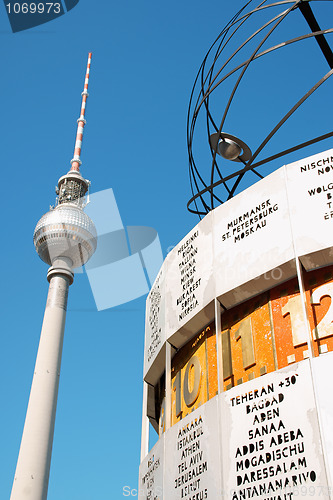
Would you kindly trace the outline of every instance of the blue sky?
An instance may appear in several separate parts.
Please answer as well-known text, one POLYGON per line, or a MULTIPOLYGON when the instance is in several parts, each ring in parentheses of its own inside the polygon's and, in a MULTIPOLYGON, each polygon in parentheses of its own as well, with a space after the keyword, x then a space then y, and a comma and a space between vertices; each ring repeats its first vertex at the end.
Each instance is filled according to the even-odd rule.
MULTIPOLYGON (((190 195, 186 138, 187 108, 196 73, 207 50, 225 24, 244 3, 189 0, 162 2, 148 0, 124 2, 81 0, 76 8, 58 19, 28 31, 12 34, 5 10, 1 4, 0 29, 2 76, 0 82, 2 139, 1 144, 3 233, 2 256, 2 330, 0 338, 1 394, 0 437, 0 498, 9 499, 23 427, 48 287, 46 279, 47 267, 35 253, 32 237, 36 222, 55 200, 54 187, 59 177, 67 172, 73 151, 88 52, 93 53, 82 157, 82 174, 91 180, 93 192, 109 188, 113 189, 124 225, 153 227, 158 231, 164 256, 199 220, 185 209, 190 195)), ((111 500, 123 498, 123 487, 137 488, 140 447, 145 296, 113 309, 97 312, 86 275, 77 275, 70 290, 48 500, 111 500)), ((226 132, 239 136, 253 149, 297 99, 329 70, 315 43, 311 41, 274 54, 268 69, 264 60, 253 66, 230 111, 226 132)), ((264 152, 268 155, 331 130, 332 84, 330 80, 280 132, 264 152)), ((274 41, 287 39, 309 31, 299 12, 282 26, 274 41)), ((332 147, 331 139, 267 166, 265 172, 295 160, 332 147)), ((322 28, 329 28, 333 12, 333 3, 316 1, 311 3, 322 28)), ((202 172, 210 168, 208 142, 203 132, 196 144, 202 172)), ((222 98, 217 97, 214 112, 218 116, 222 98)))

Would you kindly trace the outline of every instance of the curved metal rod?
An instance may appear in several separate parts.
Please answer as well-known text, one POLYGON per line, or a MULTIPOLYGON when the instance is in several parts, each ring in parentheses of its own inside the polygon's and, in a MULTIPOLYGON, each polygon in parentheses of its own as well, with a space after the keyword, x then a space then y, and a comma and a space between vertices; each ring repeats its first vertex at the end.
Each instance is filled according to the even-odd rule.
MULTIPOLYGON (((228 29, 224 28, 220 35, 220 39, 223 32, 223 36, 217 48, 214 59, 208 72, 205 79, 203 79, 204 75, 204 67, 202 71, 201 86, 201 91, 199 94, 196 107, 195 112, 198 112, 198 103, 201 92, 204 98, 204 93, 205 85, 208 79, 208 90, 212 83, 212 77, 214 82, 216 75, 213 79, 215 65, 221 53, 232 38, 237 32, 245 22, 252 14, 252 12, 248 13, 240 19, 242 19, 241 23, 238 18, 241 13, 245 8, 245 5, 237 14, 232 20, 228 29), (224 42, 225 38, 230 30, 236 23, 240 23, 233 31, 227 40, 224 42)), ((209 108, 209 99, 207 99, 204 104, 206 109, 207 115, 207 128, 208 136, 210 136, 209 123, 209 119, 217 132, 218 129, 210 113, 209 108)), ((218 173, 222 179, 222 177, 217 164, 215 160, 215 165, 218 173)), ((228 64, 229 60, 238 52, 234 52, 230 59, 226 61, 225 65, 228 64)), ((259 5, 263 5, 267 0, 265 0, 259 5)), ((247 6, 251 2, 248 2, 247 6)), ((213 153, 212 149, 211 151, 212 155, 213 153)), ((240 47, 238 50, 242 49, 240 47)), ((222 71, 222 67, 220 71, 222 71)))
MULTIPOLYGON (((268 21, 249 37, 238 47, 226 61, 219 70, 216 74, 214 78, 212 84, 218 76, 232 59, 234 58, 239 51, 257 35, 271 24, 278 19, 284 15, 285 11, 268 21)), ((244 15, 244 21, 236 28, 227 41, 218 54, 217 52, 216 58, 218 58, 226 45, 241 26, 250 16, 254 11, 246 17, 244 15)), ((209 91, 209 86, 208 89, 209 91)), ((294 4, 294 0, 293 1, 294 4)))
MULTIPOLYGON (((277 49, 305 39, 313 37, 319 34, 328 34, 333 32, 333 27, 332 29, 322 30, 318 32, 312 33, 307 34, 287 41, 270 48, 256 55, 254 59, 261 57, 277 49)), ((236 71, 241 67, 245 65, 245 62, 244 62, 233 70, 227 75, 223 78, 222 78, 218 84, 210 90, 211 93, 216 87, 219 84, 223 81, 229 76, 236 71)), ((207 188, 207 185, 201 177, 200 174, 196 167, 197 176, 198 175, 203 185, 207 188)), ((224 178, 223 177, 220 171, 216 162, 215 161, 216 168, 219 174, 220 179, 224 178)), ((227 185, 225 188, 230 196, 230 190, 227 185)), ((259 177, 263 177, 259 173, 253 170, 259 177)), ((222 201, 216 196, 213 197, 220 202, 222 201)), ((195 183, 198 190, 199 190, 199 186, 195 183)), ((194 192, 192 188, 192 195, 194 195, 194 192)), ((213 152, 211 147, 211 151, 213 155, 213 152)), ((215 124, 213 121, 213 127, 215 124)), ((192 153, 189 151, 190 155, 192 153)), ((209 129, 209 125, 207 128, 209 129)))
MULTIPOLYGON (((232 19, 224 28, 209 49, 205 57, 203 62, 200 67, 196 77, 191 93, 189 104, 188 118, 187 123, 189 122, 189 118, 192 101, 195 89, 199 76, 203 72, 206 61, 212 49, 222 35, 222 34, 226 34, 233 25, 242 20, 247 20, 249 16, 257 12, 257 11, 276 6, 285 4, 294 3, 296 0, 285 0, 262 6, 262 4, 255 9, 239 19, 236 19, 242 11, 250 4, 252 0, 250 0, 232 19)), ((219 51, 222 42, 221 42, 217 51, 212 67, 215 65, 216 60, 226 45, 219 51)), ((302 0, 307 2, 314 1, 333 1, 331 0, 302 0)), ((237 27, 231 36, 236 32, 238 28, 237 27)), ((231 58, 237 53, 235 51, 231 58)), ((208 75, 205 80, 206 82, 208 75)), ((229 41, 231 37, 227 40, 229 41)), ((203 87, 202 84, 201 91, 203 87)), ((219 72, 216 76, 221 72, 219 72)))
MULTIPOLYGON (((224 34, 223 39, 220 43, 217 49, 214 60, 204 81, 203 76, 204 67, 202 67, 201 90, 198 97, 194 112, 194 116, 197 114, 201 106, 202 102, 204 102, 207 114, 215 130, 218 131, 218 128, 213 119, 209 111, 208 104, 208 100, 202 99, 202 100, 198 107, 198 103, 201 93, 204 99, 207 90, 204 94, 204 84, 209 80, 208 90, 211 85, 211 79, 213 74, 214 68, 220 54, 227 44, 240 28, 245 21, 254 13, 256 12, 256 9, 247 14, 241 18, 242 22, 236 27, 230 36, 221 49, 224 39, 231 27, 238 22, 239 24, 240 20, 239 19, 235 19, 230 25, 227 30, 224 28, 220 35, 221 36, 222 32, 224 34)), ((257 34, 277 18, 273 18, 268 24, 262 27, 239 47, 226 62, 219 71, 218 74, 221 72, 228 63, 248 42, 251 38, 257 34)), ((259 9, 264 4, 266 0, 265 0, 256 8, 259 9)), ((240 10, 236 17, 238 17, 241 12, 240 10)), ((218 171, 217 163, 214 161, 218 171)), ((209 53, 208 51, 205 61, 209 53)), ((214 81, 217 75, 216 75, 213 80, 214 81)), ((215 40, 214 44, 217 42, 215 40)), ((210 50, 213 48, 211 46, 210 50)), ((293 2, 296 0, 292 0, 293 2)), ((209 136, 210 134, 208 130, 209 136)))
MULTIPOLYGON (((189 119, 192 101, 193 96, 196 85, 200 75, 203 77, 204 72, 207 59, 211 51, 216 43, 223 33, 225 31, 225 37, 229 29, 228 26, 233 24, 233 23, 241 13, 253 0, 250 0, 245 6, 236 13, 234 17, 230 20, 217 38, 211 46, 206 55, 202 64, 201 65, 197 75, 195 81, 191 94, 189 107, 187 119, 187 129, 189 132, 189 119)), ((191 125, 190 134, 187 139, 188 145, 188 150, 190 159, 190 163, 192 163, 202 183, 206 186, 206 184, 201 177, 195 165, 195 164, 191 149, 192 148, 193 136, 196 118, 196 113, 194 113, 191 125)), ((204 84, 201 77, 201 92, 200 92, 196 102, 195 109, 200 99, 200 94, 203 94, 204 84)), ((205 105, 206 109, 208 115, 210 115, 207 102, 205 105)), ((223 42, 223 39, 218 46, 220 47, 223 42)), ((213 66, 212 68, 208 71, 213 71, 213 66)), ((213 121, 212 117, 209 118, 213 121)), ((206 79, 209 77, 207 75, 206 79)), ((216 56, 215 61, 216 63, 216 56)))
MULTIPOLYGON (((241 45, 235 53, 236 53, 254 36, 270 24, 276 20, 278 20, 267 35, 266 35, 248 61, 244 68, 235 85, 226 107, 224 113, 220 127, 218 133, 221 133, 226 116, 228 111, 235 92, 246 70, 255 54, 259 49, 260 47, 270 35, 282 20, 284 19, 291 9, 290 9, 276 16, 262 27, 253 35, 241 45)), ((211 172, 211 185, 214 181, 214 176, 216 161, 216 151, 214 151, 211 172)), ((211 198, 211 207, 214 208, 214 200, 212 195, 211 198)), ((229 191, 229 197, 233 195, 229 191)), ((292 8, 294 8, 294 2, 292 8)))
MULTIPOLYGON (((309 38, 316 36, 319 34, 328 34, 333 32, 333 28, 329 29, 316 32, 307 34, 287 41, 272 47, 256 55, 254 59, 264 56, 273 51, 286 46, 303 40, 309 38)), ((233 73, 246 64, 246 62, 244 62, 241 64, 222 78, 209 92, 210 93, 221 83, 233 73)), ((198 175, 204 186, 208 186, 204 182, 199 173, 197 169, 196 170, 198 175)), ((218 168, 218 172, 221 179, 224 178, 218 168)), ((231 190, 226 186, 229 195, 231 190)), ((259 172, 253 171, 259 176, 260 176, 259 172)), ((213 125, 215 129, 215 124, 213 121, 213 125)), ((211 151, 213 153, 212 148, 211 151)))
MULTIPOLYGON (((313 37, 320 35, 330 34, 333 33, 333 28, 329 28, 329 29, 317 31, 318 32, 309 33, 296 38, 285 41, 261 52, 252 59, 255 60, 276 50, 297 42, 313 37)), ((230 76, 246 64, 248 60, 236 66, 233 70, 232 70, 226 75, 217 82, 216 85, 209 90, 202 101, 201 100, 200 107, 203 103, 204 99, 210 95, 214 90, 230 76)), ((327 0, 330 1, 332 0, 327 0)))
POLYGON ((261 166, 264 164, 269 162, 296 151, 300 149, 321 141, 333 136, 333 131, 328 133, 311 140, 305 142, 299 145, 293 147, 271 156, 267 158, 256 163, 249 168, 252 168, 261 166))
MULTIPOLYGON (((220 54, 233 37, 245 22, 251 16, 254 11, 251 12, 242 17, 242 23, 238 18, 241 12, 241 11, 235 16, 233 21, 227 30, 224 29, 225 33, 217 48, 213 62, 209 71, 204 81, 202 73, 202 79, 201 92, 204 98, 205 83, 208 81, 208 89, 211 87, 213 74, 214 74, 214 69, 220 54), (225 38, 229 32, 230 28, 236 24, 236 22, 239 23, 227 40, 228 41, 224 42, 225 38)), ((210 113, 209 108, 209 96, 204 102, 204 104, 206 111, 206 124, 208 136, 209 138, 211 134, 210 125, 211 123, 213 127, 216 132, 218 128, 210 113)), ((216 160, 216 154, 210 145, 211 154, 213 158, 213 168, 218 174, 221 180, 223 176, 219 168, 218 164, 216 160)), ((212 200, 214 196, 217 201, 221 202, 215 195, 213 191, 211 193, 212 200)), ((226 183, 224 186, 228 194, 230 193, 230 190, 226 183)), ((229 60, 243 47, 240 47, 232 56, 225 64, 228 64, 229 60)), ((260 5, 261 6, 268 0, 264 0, 260 5)), ((198 114, 198 106, 196 111, 198 114)), ((213 80, 214 82, 215 76, 213 80)))
POLYGON ((321 141, 333 136, 333 131, 328 133, 311 140, 305 142, 291 148, 290 148, 259 162, 254 165, 246 166, 242 169, 237 171, 230 175, 225 177, 221 180, 216 181, 213 185, 206 188, 192 197, 187 204, 187 209, 192 213, 205 215, 209 212, 197 212, 189 208, 190 204, 194 202, 199 196, 201 196, 212 189, 231 179, 236 176, 241 175, 252 169, 253 167, 257 167, 262 165, 268 162, 276 159, 285 155, 321 141))
MULTIPOLYGON (((228 23, 216 39, 209 49, 199 70, 197 74, 193 88, 191 93, 187 119, 187 129, 189 132, 189 120, 190 112, 192 105, 192 101, 195 88, 200 75, 203 77, 204 72, 205 68, 206 62, 210 53, 214 46, 222 35, 226 36, 230 28, 235 22, 244 9, 254 0, 249 0, 228 23)), ((194 111, 193 120, 192 118, 190 138, 188 134, 188 145, 189 155, 192 156, 193 164, 195 166, 194 160, 190 150, 192 145, 193 136, 193 132, 195 124, 196 118, 196 114, 194 111)), ((201 77, 201 92, 200 92, 196 102, 195 107, 196 108, 200 98, 200 94, 203 93, 204 83, 201 77)), ((217 59, 217 56, 215 56, 214 64, 210 68, 209 72, 213 72, 214 65, 217 59)), ((223 42, 224 38, 219 44, 218 51, 223 42)), ((208 114, 210 114, 207 106, 205 106, 208 114)), ((217 131, 217 126, 214 125, 217 131)), ((248 18, 248 14, 247 16, 242 16, 248 18)), ((208 76, 207 74, 206 79, 207 81, 208 76)), ((212 117, 209 118, 213 121, 212 117)))
MULTIPOLYGON (((247 20, 249 16, 258 11, 264 9, 284 4, 295 3, 295 0, 286 0, 278 2, 263 6, 266 0, 255 9, 242 17, 243 18, 237 19, 237 18, 244 9, 250 4, 252 0, 250 0, 232 19, 225 27, 217 38, 213 43, 208 51, 202 64, 201 65, 197 75, 195 81, 191 94, 190 101, 187 124, 189 120, 189 116, 194 92, 200 73, 203 77, 204 68, 209 54, 219 38, 220 38, 222 34, 226 35, 229 30, 233 25, 242 20, 247 20)), ((215 64, 217 59, 226 45, 239 28, 237 27, 224 45, 221 50, 222 41, 219 45, 214 61, 204 82, 202 81, 200 96, 204 87, 204 83, 207 81, 209 73, 211 73, 215 64)), ((237 49, 214 77, 214 81, 218 75, 222 70, 225 66, 234 56, 255 34, 254 34, 243 44, 237 49)), ((262 29, 277 18, 273 18, 270 22, 261 28, 262 29)), ((310 1, 324 1, 322 0, 307 0, 310 1)), ((197 111, 197 104, 195 107, 195 114, 197 111)), ((261 30, 257 30, 256 35, 259 31, 261 30)), ((198 96, 197 103, 198 103, 199 98, 198 96)), ((331 1, 333 0, 326 0, 331 1)))
MULTIPOLYGON (((237 18, 242 11, 247 7, 252 0, 251 0, 235 15, 232 21, 228 23, 219 35, 210 48, 206 55, 203 63, 201 66, 194 84, 193 91, 195 86, 200 72, 202 72, 204 68, 205 62, 207 59, 209 54, 219 38, 223 35, 225 36, 228 32, 237 22, 241 22, 241 25, 253 14, 263 9, 289 3, 295 3, 295 0, 286 0, 267 5, 262 5, 268 0, 265 0, 257 7, 242 17, 238 19, 237 18)), ((211 71, 213 68, 217 59, 224 48, 240 27, 239 25, 232 33, 227 41, 221 49, 222 42, 219 44, 214 61, 209 71, 211 71)), ((264 26, 249 38, 242 46, 237 49, 227 61, 220 70, 218 75, 226 65, 246 43, 266 26, 264 26)), ((272 22, 277 18, 273 18, 270 22, 272 22)), ((208 78, 208 75, 205 80, 205 82, 208 78)), ((201 91, 203 87, 202 84, 201 91)))
MULTIPOLYGON (((251 166, 253 161, 277 131, 298 108, 313 92, 333 74, 333 68, 328 73, 311 88, 310 91, 301 98, 280 121, 269 134, 260 145, 254 153, 249 161, 248 160, 247 166, 251 166)), ((241 180, 244 175, 244 173, 239 176, 239 177, 236 181, 229 195, 228 200, 232 197, 241 180)))
MULTIPOLYGON (((190 100, 189 110, 190 110, 195 87, 199 78, 200 74, 203 75, 206 62, 210 53, 212 50, 214 46, 221 37, 223 34, 225 37, 229 30, 233 25, 241 13, 253 0, 249 0, 245 6, 240 9, 235 15, 227 24, 223 29, 215 40, 210 47, 200 67, 195 80, 192 90, 190 100)), ((220 42, 219 47, 220 47, 223 42, 224 41, 220 42)), ((202 83, 201 89, 203 88, 203 84, 202 83)), ((215 62, 217 58, 215 56, 215 62)), ((208 77, 207 75, 206 80, 208 77)), ((188 115, 189 117, 189 112, 188 115)))
MULTIPOLYGON (((220 42, 215 58, 207 76, 204 81, 202 80, 206 61, 213 47, 223 33, 225 37, 231 27, 242 19, 247 20, 250 15, 265 8, 271 7, 294 2, 294 0, 286 0, 262 6, 262 4, 252 11, 241 18, 237 20, 237 18, 244 9, 250 4, 252 0, 250 0, 231 20, 222 31, 215 41, 213 43, 207 53, 203 62, 200 67, 193 86, 190 98, 187 120, 187 130, 189 130, 189 121, 190 111, 192 107, 192 102, 195 89, 200 73, 202 76, 201 81, 202 81, 201 88, 194 110, 194 116, 197 114, 204 100, 208 93, 204 94, 203 92, 204 84, 207 80, 210 73, 209 80, 210 84, 208 88, 209 90, 211 83, 211 78, 214 66, 219 55, 230 39, 234 35, 238 28, 236 28, 223 47, 221 51, 220 49, 223 41, 220 42), (201 94, 205 96, 198 106, 198 104, 201 94)), ((218 129, 206 105, 205 107, 216 132, 218 129)), ((219 84, 224 80, 243 65, 240 65, 217 83, 219 84)), ((225 65, 224 65, 215 76, 213 82, 225 66, 225 65)), ((188 144, 193 143, 188 135, 188 144)), ((209 93, 216 88, 217 85, 208 91, 209 93)), ((310 1, 325 1, 323 0, 307 0, 310 1)), ((289 42, 291 43, 297 40, 295 39, 289 42)), ((236 53, 235 51, 231 57, 232 58, 236 53)), ((265 51, 260 54, 260 55, 264 55, 265 51)), ((325 0, 329 2, 333 0, 325 0)), ((280 45, 274 47, 279 48, 280 45)), ((327 31, 323 31, 324 34, 327 31)), ((314 36, 311 33, 310 36, 314 36)), ((259 55, 255 57, 256 59, 259 55)), ((193 133, 191 138, 193 138, 193 133)))
MULTIPOLYGON (((199 93, 196 103, 194 107, 193 119, 196 115, 196 109, 200 98, 201 92, 204 96, 204 84, 207 79, 211 79, 213 72, 214 66, 216 62, 219 55, 219 50, 229 30, 235 23, 240 15, 246 7, 250 4, 252 0, 251 0, 241 8, 238 12, 227 24, 214 42, 209 49, 201 65, 194 84, 191 94, 188 113, 187 126, 187 131, 188 129, 190 111, 192 107, 192 100, 195 88, 200 74, 201 74, 201 90, 199 93), (223 34, 223 38, 219 44, 214 60, 213 64, 209 70, 204 82, 203 78, 206 62, 208 57, 214 46, 223 34)), ((243 17, 245 21, 252 14, 250 13, 243 17)), ((205 105, 207 113, 210 115, 207 102, 205 105)), ((217 127, 214 123, 214 126, 217 131, 217 127)), ((233 34, 238 30, 236 28, 233 34)), ((211 115, 210 117, 211 121, 213 122, 211 115)), ((188 145, 189 143, 189 136, 188 138, 188 145)), ((194 128, 193 120, 192 121, 193 126, 194 128)), ((193 137, 192 133, 191 140, 193 137)), ((264 0, 264 4, 266 0, 264 0)))
MULTIPOLYGON (((262 41, 261 41, 244 67, 240 75, 237 80, 236 84, 235 84, 230 96, 222 118, 220 126, 218 133, 220 134, 222 129, 228 112, 232 101, 240 82, 248 67, 253 58, 259 50, 260 48, 274 31, 278 26, 285 18, 289 13, 289 12, 295 8, 301 0, 296 0, 292 6, 283 13, 283 14, 269 31, 264 37, 262 41)), ((211 184, 213 184, 214 178, 214 163, 212 164, 211 179, 211 184)), ((211 197, 212 209, 214 206, 213 197, 211 197)))
MULTIPOLYGON (((284 4, 293 4, 290 8, 266 24, 266 26, 272 23, 276 19, 283 18, 271 29, 271 33, 290 11, 298 7, 301 0, 295 2, 295 0, 285 0, 267 5, 263 5, 265 1, 260 4, 256 9, 240 17, 241 12, 250 4, 252 0, 250 0, 231 20, 225 27, 210 48, 206 55, 204 60, 199 69, 191 94, 187 118, 187 128, 188 150, 190 162, 189 169, 192 193, 194 196, 193 181, 195 184, 198 192, 188 203, 188 208, 192 213, 205 214, 205 212, 199 212, 196 200, 200 196, 205 210, 209 211, 210 208, 202 197, 204 193, 210 192, 212 209, 214 205, 213 200, 215 199, 221 202, 214 192, 214 187, 223 183, 229 195, 231 191, 225 182, 236 175, 244 176, 244 169, 227 177, 223 178, 216 161, 216 153, 213 155, 212 176, 214 180, 214 170, 218 173, 220 180, 207 186, 200 174, 194 160, 192 148, 195 128, 198 114, 203 102, 205 106, 207 114, 206 126, 209 133, 211 124, 216 131, 217 127, 209 110, 209 97, 213 90, 227 78, 241 68, 247 65, 253 60, 269 53, 276 49, 319 34, 326 34, 332 32, 333 30, 324 30, 302 36, 277 45, 257 54, 256 53, 262 44, 266 40, 270 33, 266 37, 249 60, 235 68, 226 75, 216 84, 212 88, 212 83, 216 82, 217 77, 236 53, 250 40, 255 36, 254 34, 240 47, 234 53, 213 78, 214 68, 221 53, 239 28, 242 20, 247 20, 251 14, 267 8, 284 4), (208 57, 219 39, 220 40, 216 50, 214 60, 205 77, 204 75, 208 57), (190 117, 193 101, 194 94, 199 78, 201 79, 201 88, 194 107, 194 112, 190 123, 190 117), (225 42, 229 30, 238 23, 238 25, 225 42), (203 190, 199 191, 199 186, 195 175, 205 187, 203 190), (189 205, 194 202, 197 210, 196 212, 189 208, 189 205), (208 81, 208 86, 205 90, 205 85, 208 81)), ((306 143, 253 164, 255 155, 251 158, 251 162, 246 170, 251 170, 260 177, 262 177, 254 168, 265 163, 270 160, 278 157, 317 141, 322 140, 327 136, 323 136, 306 143)), ((280 124, 271 132, 255 153, 257 156, 278 129, 291 115, 303 101, 302 100, 282 119, 280 124)), ((317 87, 315 86, 303 99, 306 100, 317 87)), ((239 178, 233 187, 232 192, 234 192, 240 180, 239 178)), ((307 2, 314 1, 333 1, 331 0, 302 0, 307 2)), ((225 109, 225 116, 228 110, 229 109, 225 109)), ((258 32, 264 29, 262 26, 258 32)), ((332 75, 328 74, 326 78, 332 75)))
POLYGON ((253 161, 277 131, 294 112, 298 109, 300 105, 322 85, 333 73, 333 69, 332 69, 323 77, 301 98, 279 122, 256 150, 247 164, 248 166, 252 164, 253 161))

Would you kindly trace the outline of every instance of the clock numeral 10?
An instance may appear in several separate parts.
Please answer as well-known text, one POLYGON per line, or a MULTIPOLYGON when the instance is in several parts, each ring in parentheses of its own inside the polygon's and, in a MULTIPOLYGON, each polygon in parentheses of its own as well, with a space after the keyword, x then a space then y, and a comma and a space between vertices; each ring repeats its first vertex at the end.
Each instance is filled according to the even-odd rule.
POLYGON ((197 356, 193 355, 186 365, 183 382, 182 385, 182 370, 179 370, 175 377, 173 385, 173 389, 176 395, 176 417, 178 418, 182 412, 182 406, 183 400, 187 407, 191 407, 194 404, 198 397, 200 392, 202 376, 202 370, 200 361, 197 356))

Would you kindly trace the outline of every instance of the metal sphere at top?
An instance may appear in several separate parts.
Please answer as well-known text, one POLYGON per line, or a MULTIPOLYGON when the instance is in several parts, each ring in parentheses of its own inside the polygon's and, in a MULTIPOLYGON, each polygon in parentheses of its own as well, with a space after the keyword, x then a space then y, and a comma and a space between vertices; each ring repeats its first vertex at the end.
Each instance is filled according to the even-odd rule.
POLYGON ((218 145, 218 151, 220 155, 224 158, 232 161, 238 158, 240 155, 242 151, 241 147, 235 142, 229 139, 220 139, 218 145))
POLYGON ((41 217, 36 226, 33 239, 36 250, 40 258, 46 263, 50 265, 57 259, 61 257, 65 257, 70 259, 72 263, 72 268, 80 267, 86 263, 96 250, 97 242, 97 236, 95 227, 91 219, 83 212, 82 208, 73 204, 67 203, 58 206, 41 217))
MULTIPOLYGON (((288 136, 293 142, 293 147, 283 150, 276 140, 280 151, 273 150, 274 154, 264 156, 266 146, 285 123, 317 89, 323 85, 333 73, 333 54, 327 40, 333 32, 332 14, 322 18, 322 23, 331 25, 320 27, 315 15, 318 4, 332 2, 333 0, 282 0, 270 4, 265 0, 261 1, 258 6, 253 7, 253 0, 246 2, 240 11, 228 22, 209 49, 198 72, 192 91, 189 105, 187 123, 187 135, 190 181, 192 196, 187 205, 189 211, 201 216, 233 197, 241 189, 240 182, 251 173, 258 179, 265 177, 259 167, 278 158, 315 143, 333 136, 332 131, 313 138, 313 128, 309 139, 297 145, 296 133, 300 131, 295 127, 288 136), (273 63, 270 71, 262 72, 261 62, 266 62, 266 56, 274 53, 279 56, 279 51, 288 47, 295 49, 295 44, 304 51, 299 57, 313 79, 313 72, 308 59, 308 53, 302 48, 304 39, 319 46, 318 55, 331 70, 324 69, 325 74, 302 95, 304 89, 299 92, 300 75, 294 85, 289 79, 289 70, 273 63), (261 116, 256 106, 262 102, 261 90, 256 101, 252 89, 264 85, 262 81, 265 76, 268 94, 276 75, 285 77, 278 89, 279 95, 270 94, 267 109, 264 102, 261 116), (264 136, 257 130, 268 116, 271 120, 269 108, 278 101, 278 118, 274 127, 264 131, 264 136), (208 135, 209 153, 211 160, 211 168, 207 171, 207 162, 202 160, 204 155, 202 129, 208 135), (252 74, 249 69, 254 67, 254 60, 260 71, 251 89, 245 77, 252 79, 252 74), (242 137, 248 129, 252 144, 247 145, 242 137), (284 40, 288 29, 292 29, 292 38, 284 40), (243 99, 242 105, 237 105, 236 99, 240 94, 243 99), (246 129, 237 133, 237 137, 230 134, 231 130, 235 132, 242 127, 246 129), (291 87, 296 88, 295 97, 291 97, 291 87), (281 39, 281 26, 287 26, 281 39), (281 99, 282 90, 287 95, 287 99, 281 99), (199 169, 199 159, 204 165, 203 170, 199 169), (242 93, 245 89, 247 93, 245 100, 242 93), (235 116, 230 112, 236 108, 235 116), (310 3, 316 7, 313 12, 310 3), (238 162, 233 166, 229 161, 238 162), (291 107, 289 102, 295 98, 291 107), (247 118, 247 127, 243 124, 247 118)), ((311 123, 312 117, 305 121, 311 123)), ((285 56, 279 60, 285 62, 285 56)))

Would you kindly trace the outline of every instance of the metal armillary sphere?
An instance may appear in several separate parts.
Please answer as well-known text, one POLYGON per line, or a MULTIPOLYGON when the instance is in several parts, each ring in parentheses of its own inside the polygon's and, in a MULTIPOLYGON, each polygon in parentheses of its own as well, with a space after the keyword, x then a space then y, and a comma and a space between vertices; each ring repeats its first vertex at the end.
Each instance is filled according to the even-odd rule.
MULTIPOLYGON (((233 197, 243 177, 252 172, 259 178, 264 178, 259 167, 268 162, 325 139, 333 135, 331 131, 285 150, 281 150, 268 157, 260 156, 260 162, 257 158, 263 151, 266 145, 292 115, 333 73, 333 54, 327 40, 327 35, 333 33, 333 28, 321 29, 309 2, 332 2, 332 0, 287 0, 270 3, 263 1, 253 9, 251 0, 229 21, 210 48, 204 59, 196 78, 189 104, 187 127, 187 136, 189 159, 189 168, 192 196, 187 205, 189 211, 202 217, 215 207, 233 197), (254 151, 242 139, 230 134, 226 122, 231 107, 249 69, 251 63, 273 52, 306 39, 311 39, 317 42, 321 52, 331 69, 315 83, 302 97, 297 99, 275 126, 263 137, 259 138, 259 143, 254 151), (199 171, 198 162, 195 158, 193 147, 195 133, 199 127, 199 118, 203 119, 207 132, 212 160, 209 177, 199 171), (305 20, 311 31, 288 40, 277 40, 278 28, 292 12, 305 20), (256 27, 255 31, 242 38, 242 30, 247 21, 266 15, 264 23, 256 27), (224 91, 226 82, 232 85, 224 97, 223 106, 213 106, 211 102, 216 93, 224 91), (230 161, 236 162, 230 170, 230 161)), ((332 23, 332 15, 327 22, 332 23)), ((206 164, 205 173, 209 171, 206 164)))

